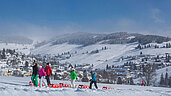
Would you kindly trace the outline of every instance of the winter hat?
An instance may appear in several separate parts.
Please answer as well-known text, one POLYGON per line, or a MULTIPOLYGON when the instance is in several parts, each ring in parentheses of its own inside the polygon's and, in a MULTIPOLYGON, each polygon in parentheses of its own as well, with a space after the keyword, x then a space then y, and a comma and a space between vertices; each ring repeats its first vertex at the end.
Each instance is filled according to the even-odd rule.
POLYGON ((96 72, 94 71, 90 71, 91 74, 94 74, 96 72))
POLYGON ((72 66, 71 70, 75 70, 72 66))
POLYGON ((70 68, 70 67, 73 68, 73 66, 71 64, 67 67, 70 68))
POLYGON ((91 75, 93 72, 94 71, 90 71, 91 75))

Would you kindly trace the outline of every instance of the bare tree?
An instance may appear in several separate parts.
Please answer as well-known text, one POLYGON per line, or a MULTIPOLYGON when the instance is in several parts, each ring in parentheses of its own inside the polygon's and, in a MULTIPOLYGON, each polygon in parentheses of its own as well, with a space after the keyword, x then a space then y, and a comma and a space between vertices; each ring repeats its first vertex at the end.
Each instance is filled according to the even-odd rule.
POLYGON ((156 79, 156 65, 154 64, 148 64, 144 66, 143 70, 143 74, 145 78, 146 82, 146 85, 149 86, 155 83, 156 79))
POLYGON ((169 78, 169 87, 171 87, 171 75, 169 78))
POLYGON ((160 86, 163 86, 164 84, 164 79, 163 74, 162 72, 160 79, 160 86))
POLYGON ((166 71, 165 78, 165 79, 164 83, 167 87, 169 82, 168 79, 168 73, 166 71))
POLYGON ((85 71, 84 69, 83 74, 82 82, 88 82, 89 81, 88 76, 88 74, 86 70, 85 71))

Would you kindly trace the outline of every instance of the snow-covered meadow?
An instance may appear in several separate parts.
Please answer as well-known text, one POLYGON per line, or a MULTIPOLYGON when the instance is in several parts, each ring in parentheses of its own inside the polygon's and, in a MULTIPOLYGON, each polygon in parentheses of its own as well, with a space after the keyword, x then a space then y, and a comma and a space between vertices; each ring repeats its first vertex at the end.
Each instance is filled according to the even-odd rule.
POLYGON ((15 49, 15 51, 20 52, 21 52, 27 55, 28 54, 30 53, 30 49, 34 48, 33 47, 33 44, 22 44, 8 43, 9 44, 4 43, 0 43, 0 50, 4 49, 2 48, 9 49, 15 49))
MULTIPOLYGON (((136 42, 135 44, 96 44, 88 46, 83 47, 80 45, 69 44, 65 43, 66 44, 53 45, 49 44, 33 49, 35 47, 32 45, 24 45, 10 44, 6 45, 5 43, 0 46, 1 49, 5 48, 16 49, 16 51, 21 52, 27 54, 31 53, 38 54, 52 54, 50 55, 56 54, 54 55, 60 54, 64 52, 68 52, 73 53, 71 58, 64 60, 60 61, 61 63, 64 62, 69 62, 73 64, 94 64, 95 69, 96 68, 105 68, 107 64, 112 65, 112 64, 119 65, 124 63, 118 61, 118 63, 117 63, 113 61, 119 60, 120 57, 125 56, 134 56, 139 55, 141 51, 144 54, 149 54, 153 55, 164 54, 170 52, 170 48, 161 48, 157 49, 153 48, 149 48, 140 50, 135 50, 136 45, 137 46, 136 42), (100 50, 99 53, 93 54, 86 54, 87 51, 90 52, 97 49, 100 50), (107 50, 101 50, 102 47, 107 47, 107 50), (73 54, 76 52, 77 50, 77 54, 73 54)), ((127 85, 107 84, 98 84, 99 89, 98 90, 94 89, 90 90, 91 89, 63 88, 58 88, 60 89, 52 88, 42 88, 29 86, 29 82, 31 77, 11 77, 13 76, 6 77, 0 76, 0 96, 24 96, 22 95, 29 96, 41 96, 39 95, 46 96, 57 96, 55 95, 64 96, 171 96, 171 90, 170 88, 160 87, 152 87, 133 85, 127 85), (102 90, 102 86, 106 86, 116 88, 113 90, 102 90)), ((159 82, 161 73, 165 74, 166 70, 166 68, 168 68, 168 72, 170 77, 170 69, 171 67, 167 67, 156 71, 158 72, 157 73, 157 82, 159 82)), ((70 81, 61 81, 54 80, 52 81, 54 84, 63 83, 70 83, 70 81)), ((89 85, 89 83, 87 82, 76 82, 77 85, 81 84, 82 85, 89 85)), ((0 64, 3 65, 5 64, 0 64)))
MULTIPOLYGON (((135 47, 137 47, 138 44, 137 43, 125 44, 97 44, 86 46, 77 45, 73 44, 67 44, 67 43, 55 45, 51 45, 51 43, 49 43, 47 44, 42 46, 31 50, 31 53, 36 54, 49 54, 54 55, 61 54, 65 52, 68 52, 73 53, 71 58, 64 60, 60 61, 61 63, 68 62, 72 63, 73 64, 93 64, 94 66, 94 68, 102 68, 106 67, 107 63, 109 65, 114 65, 112 64, 119 65, 123 65, 123 63, 121 62, 113 62, 119 60, 120 57, 129 56, 135 56, 140 54, 141 51, 144 54, 157 55, 162 54, 169 53, 171 50, 170 48, 148 48, 140 50, 136 50, 135 47), (91 51, 95 51, 93 50, 99 50, 99 53, 94 54, 90 54, 91 51), (107 50, 102 50, 102 47, 107 47, 107 50), (73 54, 76 52, 77 52, 77 54, 73 54), (86 53, 87 52, 89 53, 86 53)), ((171 42, 165 42, 161 44, 154 43, 150 43, 153 45, 158 44, 156 45, 162 46, 166 44, 171 42)))
MULTIPOLYGON (((94 89, 81 89, 75 88, 76 89, 70 88, 42 88, 29 86, 30 77, 11 77, 13 76, 5 77, 1 76, 0 79, 0 95, 3 96, 171 96, 171 90, 170 88, 156 87, 139 86, 135 85, 125 85, 107 84, 98 84, 99 89, 98 90, 94 89), (106 86, 115 88, 114 90, 104 89, 101 88, 104 86, 106 86)), ((68 81, 61 81, 54 80, 52 81, 54 84, 63 83, 71 83, 68 81)), ((81 84, 88 85, 90 84, 87 82, 76 82, 77 85, 81 84)), ((92 87, 94 88, 94 86, 92 87)))
MULTIPOLYGON (((47 54, 56 55, 61 54, 65 52, 70 52, 72 56, 71 58, 64 60, 60 61, 61 63, 68 62, 72 63, 73 64, 93 64, 94 66, 94 68, 101 68, 106 67, 107 63, 109 65, 115 64, 116 65, 121 65, 124 63, 118 62, 113 63, 116 61, 121 57, 126 56, 135 56, 140 54, 141 51, 144 54, 157 55, 162 54, 169 53, 171 50, 170 48, 156 48, 158 49, 152 48, 148 48, 140 50, 135 50, 135 48, 138 44, 137 43, 125 44, 97 44, 86 46, 83 47, 82 45, 70 44, 65 43, 63 44, 52 45, 51 42, 35 49, 33 44, 30 45, 26 44, 27 45, 19 44, 10 44, 0 43, 0 49, 6 48, 7 49, 14 49, 18 52, 21 52, 26 54, 26 55, 30 53, 33 54, 40 54, 44 55, 47 54), (95 51, 93 50, 99 50, 99 53, 94 54, 90 54, 91 51, 95 51), (102 47, 107 47, 107 50, 102 50, 101 51, 102 47), (77 54, 73 54, 76 52, 77 52, 77 54), (87 51, 88 53, 88 54, 86 53, 87 51)), ((166 44, 167 43, 171 43, 171 41, 167 42, 165 42, 161 44, 157 44, 157 45, 162 46, 166 44)), ((154 45, 157 43, 152 43, 150 44, 154 45)))

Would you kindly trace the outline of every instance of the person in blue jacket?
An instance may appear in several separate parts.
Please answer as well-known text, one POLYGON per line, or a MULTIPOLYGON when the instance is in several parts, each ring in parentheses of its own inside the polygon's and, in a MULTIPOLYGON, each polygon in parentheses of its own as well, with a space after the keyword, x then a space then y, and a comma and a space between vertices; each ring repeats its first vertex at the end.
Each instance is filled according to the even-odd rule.
POLYGON ((94 84, 97 90, 98 88, 96 82, 97 84, 97 82, 95 74, 92 70, 91 73, 90 71, 92 79, 89 81, 91 81, 90 84, 90 89, 92 89, 92 85, 94 82, 94 84))

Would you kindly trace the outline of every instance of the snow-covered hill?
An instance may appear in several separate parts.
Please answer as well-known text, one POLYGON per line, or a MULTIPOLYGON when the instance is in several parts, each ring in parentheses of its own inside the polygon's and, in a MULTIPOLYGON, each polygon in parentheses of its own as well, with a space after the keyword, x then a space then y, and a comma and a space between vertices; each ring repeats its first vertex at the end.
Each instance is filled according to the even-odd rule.
POLYGON ((157 82, 160 82, 161 75, 163 72, 164 77, 166 72, 168 73, 168 77, 170 77, 171 75, 171 66, 168 67, 167 67, 157 70, 157 74, 156 72, 157 76, 157 82))
MULTIPOLYGON (((58 88, 60 89, 52 88, 36 88, 28 85, 29 80, 30 82, 30 77, 6 77, 0 76, 0 95, 3 96, 42 96, 171 96, 171 93, 170 88, 154 87, 141 86, 127 85, 106 84, 98 84, 99 89, 98 90, 94 89, 91 90, 89 89, 80 89, 74 88, 76 89, 70 88, 58 88), (116 88, 113 90, 105 90, 101 88, 104 86, 116 88)), ((71 83, 68 81, 55 81, 57 80, 51 82, 55 83, 53 84, 64 83, 71 83)), ((89 83, 80 82, 76 82, 77 85, 81 84, 84 85, 89 85, 89 83)), ((94 86, 92 87, 94 88, 94 86)))
POLYGON ((21 53, 29 54, 30 53, 30 49, 34 48, 33 47, 33 44, 21 44, 11 43, 5 44, 7 43, 0 43, 0 50, 4 49, 2 48, 9 49, 14 49, 18 52, 23 52, 21 53))
MULTIPOLYGON (((59 62, 69 62, 73 64, 94 64, 95 68, 104 68, 107 64, 110 65, 114 64, 117 65, 121 65, 125 62, 119 62, 119 58, 121 57, 128 56, 135 56, 140 54, 141 51, 144 54, 157 55, 162 54, 169 53, 171 49, 169 48, 148 48, 140 50, 136 50, 135 48, 138 44, 139 43, 121 44, 97 44, 86 46, 77 45, 73 44, 66 44, 68 43, 53 45, 50 43, 47 44, 42 46, 34 49, 34 50, 31 51, 31 53, 36 54, 49 54, 54 55, 61 54, 65 52, 70 52, 72 56, 70 58, 59 62), (96 51, 94 50, 99 50, 99 52, 97 53, 91 54, 92 51, 96 51), (105 47, 106 47, 106 51, 101 49, 105 47), (113 62, 116 61, 118 62, 113 62), (76 55, 75 53, 76 51, 76 55)), ((166 44, 165 42, 161 44, 153 43, 149 43, 154 45, 156 44, 160 46, 162 46, 166 44)), ((169 42, 171 41, 167 42, 168 43, 171 43, 169 42)))
POLYGON ((134 33, 122 32, 111 33, 105 34, 100 34, 90 33, 76 32, 78 33, 67 34, 59 36, 56 36, 58 37, 52 39, 45 43, 41 43, 44 44, 45 44, 49 42, 54 42, 52 43, 53 45, 66 43, 73 44, 78 44, 86 46, 99 43, 104 44, 124 44, 138 42, 141 44, 146 44, 154 42, 160 43, 167 42, 170 40, 171 40, 171 38, 167 37, 160 36, 156 35, 146 35, 134 33))
POLYGON ((22 44, 32 44, 33 42, 34 41, 26 37, 20 36, 14 36, 10 35, 12 36, 7 35, 5 36, 1 35, 0 38, 0 43, 9 43, 22 44))

